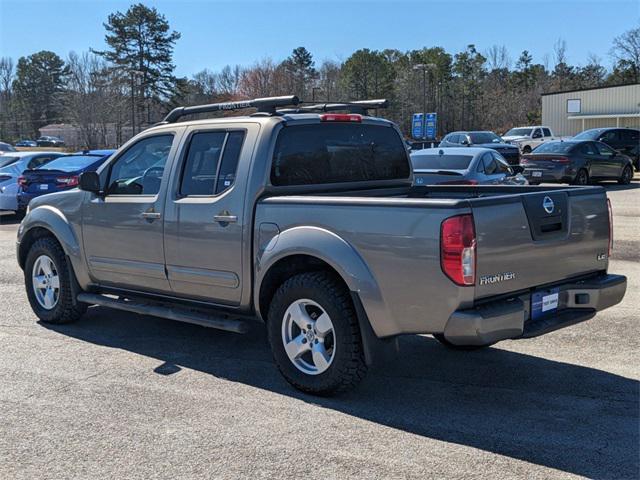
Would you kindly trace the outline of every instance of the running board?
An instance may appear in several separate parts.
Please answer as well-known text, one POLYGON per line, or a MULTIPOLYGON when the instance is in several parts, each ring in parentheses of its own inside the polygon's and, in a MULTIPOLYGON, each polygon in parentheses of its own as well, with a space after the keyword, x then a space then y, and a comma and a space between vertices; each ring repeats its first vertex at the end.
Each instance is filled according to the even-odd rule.
POLYGON ((192 324, 238 333, 246 333, 248 330, 248 325, 244 320, 236 318, 229 318, 221 314, 208 315, 200 312, 181 307, 174 306, 170 307, 152 303, 145 303, 108 297, 102 295, 89 293, 80 293, 77 297, 78 302, 102 306, 135 313, 143 315, 149 315, 192 324))

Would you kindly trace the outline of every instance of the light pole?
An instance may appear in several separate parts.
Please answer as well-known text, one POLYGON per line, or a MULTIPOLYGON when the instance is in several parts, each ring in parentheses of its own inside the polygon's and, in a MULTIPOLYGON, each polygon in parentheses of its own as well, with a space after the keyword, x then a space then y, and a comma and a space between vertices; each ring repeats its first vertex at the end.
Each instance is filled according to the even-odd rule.
POLYGON ((135 134, 135 86, 134 79, 136 76, 140 77, 144 75, 144 72, 137 70, 130 70, 131 82, 131 114, 132 138, 135 134))
POLYGON ((316 91, 321 91, 321 87, 312 87, 312 102, 315 102, 316 100, 316 91))
POLYGON ((426 74, 428 69, 436 68, 438 66, 432 63, 431 63, 425 64, 416 64, 413 66, 413 70, 422 70, 423 74, 423 149, 426 144, 426 114, 427 110, 426 91, 426 74))

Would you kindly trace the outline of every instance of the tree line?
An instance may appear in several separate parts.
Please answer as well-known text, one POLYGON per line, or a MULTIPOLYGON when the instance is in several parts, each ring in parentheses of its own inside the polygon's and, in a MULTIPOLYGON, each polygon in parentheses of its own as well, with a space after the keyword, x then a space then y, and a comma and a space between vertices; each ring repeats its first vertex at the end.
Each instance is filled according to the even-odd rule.
POLYGON ((607 69, 599 58, 591 54, 584 65, 568 64, 566 42, 559 39, 550 53, 538 64, 526 49, 514 60, 505 46, 496 45, 481 51, 472 43, 462 52, 451 53, 438 46, 407 51, 359 49, 343 61, 325 60, 317 63, 305 47, 298 47, 284 60, 262 59, 249 66, 229 65, 216 72, 206 68, 188 78, 180 78, 174 75, 173 49, 180 36, 157 9, 135 3, 125 12, 111 13, 104 24, 106 49, 79 53, 71 52, 65 60, 51 51, 41 51, 15 61, 8 57, 0 58, 0 139, 10 141, 37 136, 39 128, 52 123, 67 123, 79 128, 82 147, 116 147, 134 134, 160 120, 172 107, 259 97, 292 94, 307 102, 326 102, 380 98, 389 98, 390 108, 377 113, 396 122, 405 133, 409 133, 412 112, 438 112, 438 134, 460 129, 483 129, 501 132, 513 126, 541 122, 540 93, 640 82, 640 26, 616 36, 611 47, 612 69, 607 69))

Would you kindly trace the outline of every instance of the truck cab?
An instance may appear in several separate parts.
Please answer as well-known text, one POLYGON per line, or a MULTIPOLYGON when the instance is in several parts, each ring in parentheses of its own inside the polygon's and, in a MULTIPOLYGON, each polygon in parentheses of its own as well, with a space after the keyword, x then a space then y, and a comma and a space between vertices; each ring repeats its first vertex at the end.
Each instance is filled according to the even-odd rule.
POLYGON ((560 138, 555 136, 550 128, 545 126, 530 126, 528 127, 521 127, 513 128, 503 135, 502 139, 506 142, 517 146, 523 154, 529 153, 540 144, 546 141, 558 140, 560 138))

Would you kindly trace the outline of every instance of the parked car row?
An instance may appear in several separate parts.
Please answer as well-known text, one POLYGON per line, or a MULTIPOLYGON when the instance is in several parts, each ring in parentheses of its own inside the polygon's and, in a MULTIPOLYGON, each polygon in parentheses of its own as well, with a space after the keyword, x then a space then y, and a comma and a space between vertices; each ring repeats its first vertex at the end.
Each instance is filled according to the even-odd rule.
POLYGON ((35 197, 49 193, 70 189, 78 185, 79 174, 85 171, 95 171, 114 150, 95 150, 68 154, 57 152, 16 152, 0 157, 0 211, 14 211, 19 214, 23 214, 26 210, 29 203, 35 197))
POLYGON ((573 137, 556 137, 550 128, 542 126, 512 128, 502 138, 491 131, 458 131, 447 134, 437 148, 414 150, 411 154, 417 184, 539 184, 543 182, 569 183, 585 185, 592 181, 615 180, 622 184, 629 184, 633 177, 633 169, 640 170, 640 130, 628 128, 602 128, 586 130, 573 137))

